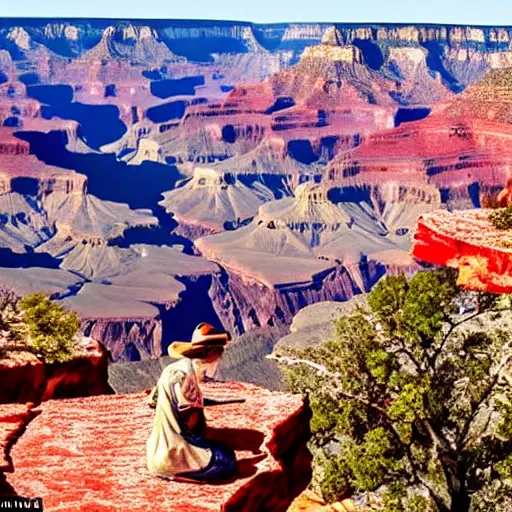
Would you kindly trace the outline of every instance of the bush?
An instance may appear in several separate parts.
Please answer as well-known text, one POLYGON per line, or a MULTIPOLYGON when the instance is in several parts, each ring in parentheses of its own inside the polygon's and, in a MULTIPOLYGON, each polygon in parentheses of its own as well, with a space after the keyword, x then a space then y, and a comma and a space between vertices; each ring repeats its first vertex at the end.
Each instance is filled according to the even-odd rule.
POLYGON ((43 358, 46 363, 64 362, 72 358, 74 354, 75 339, 80 329, 80 320, 76 313, 68 310, 63 306, 52 301, 41 292, 25 296, 20 302, 24 322, 27 327, 30 340, 34 348, 43 358))
POLYGON ((512 228, 512 207, 508 205, 508 207, 491 212, 489 216, 490 221, 497 229, 502 230, 507 230, 512 228))

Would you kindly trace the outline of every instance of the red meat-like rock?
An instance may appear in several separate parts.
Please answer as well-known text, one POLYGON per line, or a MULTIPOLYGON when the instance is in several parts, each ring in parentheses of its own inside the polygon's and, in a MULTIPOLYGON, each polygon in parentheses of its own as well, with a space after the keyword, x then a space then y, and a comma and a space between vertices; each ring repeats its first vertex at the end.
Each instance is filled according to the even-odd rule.
POLYGON ((497 230, 489 220, 490 210, 481 210, 451 212, 445 211, 438 211, 420 217, 412 251, 417 259, 431 263, 455 268, 459 270, 458 284, 468 289, 486 291, 493 293, 512 293, 512 233, 508 230, 497 230))

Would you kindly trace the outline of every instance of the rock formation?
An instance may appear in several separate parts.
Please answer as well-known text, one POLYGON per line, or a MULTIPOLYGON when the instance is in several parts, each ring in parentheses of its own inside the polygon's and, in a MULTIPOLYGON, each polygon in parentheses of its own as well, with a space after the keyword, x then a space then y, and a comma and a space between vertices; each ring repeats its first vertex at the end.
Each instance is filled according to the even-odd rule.
POLYGON ((126 26, 109 26, 103 32, 100 42, 94 47, 83 55, 84 61, 98 61, 102 62, 112 60, 125 59, 137 64, 143 64, 150 62, 153 64, 162 64, 176 60, 176 56, 171 52, 164 42, 160 41, 158 33, 156 30, 148 26, 139 26, 130 24, 126 26))
MULTIPOLYGON (((76 357, 70 361, 63 363, 46 364, 29 351, 8 351, 6 355, 0 358, 0 374, 3 384, 0 394, 0 404, 17 402, 22 403, 30 402, 34 404, 54 398, 72 398, 77 397, 110 394, 112 390, 108 383, 108 376, 107 369, 109 362, 109 356, 97 341, 88 338, 84 338, 78 343, 76 357)), ((0 411, 5 406, 0 405, 0 411)))
MULTIPOLYGON (((288 322, 301 307, 322 300, 347 300, 356 293, 368 290, 384 269, 374 254, 384 255, 388 252, 404 254, 403 270, 415 265, 406 253, 408 244, 401 234, 391 233, 366 203, 348 200, 336 204, 329 199, 326 188, 306 183, 296 189, 296 197, 284 199, 261 206, 258 214, 250 224, 237 230, 199 238, 195 243, 202 255, 219 263, 229 274, 229 305, 241 318, 242 326, 235 324, 236 328, 245 330, 260 325, 288 322)), ((234 313, 227 310, 224 314, 226 319, 234 313)), ((402 261, 394 255, 394 261, 402 261)))
POLYGON ((446 103, 442 103, 435 109, 447 116, 455 116, 466 119, 483 119, 500 123, 505 123, 510 124, 512 119, 512 106, 511 93, 512 85, 510 68, 503 69, 495 69, 488 73, 480 80, 470 86, 459 96, 446 103))
POLYGON ((195 238, 200 235, 223 231, 227 227, 234 229, 255 215, 260 205, 275 198, 273 191, 260 181, 253 182, 249 186, 245 185, 235 173, 220 172, 215 169, 196 167, 193 178, 180 187, 164 194, 164 199, 160 204, 165 207, 168 213, 172 213, 174 217, 180 224, 180 234, 187 235, 191 238, 195 238))
POLYGON ((489 215, 492 210, 475 210, 452 212, 440 211, 421 216, 418 222, 418 227, 412 252, 415 257, 421 260, 458 269, 459 274, 458 285, 473 290, 486 291, 493 293, 512 293, 512 236, 508 230, 497 230, 489 220, 489 215))
POLYGON ((302 349, 316 345, 333 339, 336 334, 336 320, 343 316, 352 314, 357 307, 367 307, 366 295, 357 295, 347 301, 341 302, 323 301, 306 307, 299 311, 293 318, 290 328, 290 333, 282 337, 276 344, 273 350, 274 354, 278 355, 290 348, 295 349, 302 349))
POLYGON ((181 509, 202 512, 221 509, 227 512, 251 512, 256 504, 269 512, 286 510, 295 497, 307 486, 311 476, 310 457, 306 445, 309 435, 309 414, 300 397, 267 391, 253 386, 234 383, 205 385, 204 393, 213 396, 244 398, 244 403, 219 406, 205 409, 210 437, 227 444, 237 452, 238 472, 235 479, 222 485, 200 485, 171 482, 156 478, 148 473, 145 464, 145 443, 151 431, 154 411, 147 406, 145 394, 105 396, 62 401, 50 400, 39 407, 37 416, 28 423, 26 410, 22 407, 3 409, 0 413, 0 445, 6 446, 14 465, 14 472, 7 475, 6 488, 22 496, 41 496, 48 510, 64 506, 77 511, 106 507, 110 510, 132 509, 137 510, 150 506, 155 510, 181 509), (14 432, 27 423, 26 429, 13 447, 11 440, 14 432))
POLYGON ((511 28, 368 24, 336 26, 324 23, 267 25, 216 21, 6 20, 0 32, 0 276, 19 290, 44 290, 78 310, 84 319, 83 330, 105 344, 115 360, 124 361, 159 356, 174 337, 187 337, 200 313, 236 332, 288 324, 300 309, 320 300, 344 300, 371 287, 385 273, 414 272, 419 266, 408 253, 418 216, 442 208, 452 210, 473 208, 494 200, 509 180, 512 167, 509 88, 511 28))

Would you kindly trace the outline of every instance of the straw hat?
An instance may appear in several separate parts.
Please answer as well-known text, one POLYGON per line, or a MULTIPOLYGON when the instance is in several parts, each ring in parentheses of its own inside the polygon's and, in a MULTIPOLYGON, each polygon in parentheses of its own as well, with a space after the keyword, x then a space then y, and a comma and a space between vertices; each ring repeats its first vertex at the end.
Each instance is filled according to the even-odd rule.
POLYGON ((223 351, 223 347, 231 340, 231 336, 227 331, 223 331, 216 329, 211 325, 206 323, 201 323, 196 328, 193 333, 191 342, 181 342, 177 341, 172 343, 167 350, 170 357, 177 359, 185 357, 192 359, 204 359, 217 352, 220 356, 223 351))

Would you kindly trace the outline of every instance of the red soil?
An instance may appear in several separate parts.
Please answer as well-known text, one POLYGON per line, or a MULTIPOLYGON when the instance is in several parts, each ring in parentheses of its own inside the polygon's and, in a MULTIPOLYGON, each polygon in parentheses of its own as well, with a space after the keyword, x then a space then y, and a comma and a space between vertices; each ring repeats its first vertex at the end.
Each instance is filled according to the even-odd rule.
MULTIPOLYGON (((11 446, 25 425, 29 421, 31 414, 28 405, 24 404, 2 404, 0 407, 0 472, 12 472, 12 462, 9 455, 9 451, 11 446)), ((0 490, 1 488, 1 480, 0 482, 0 490)))

